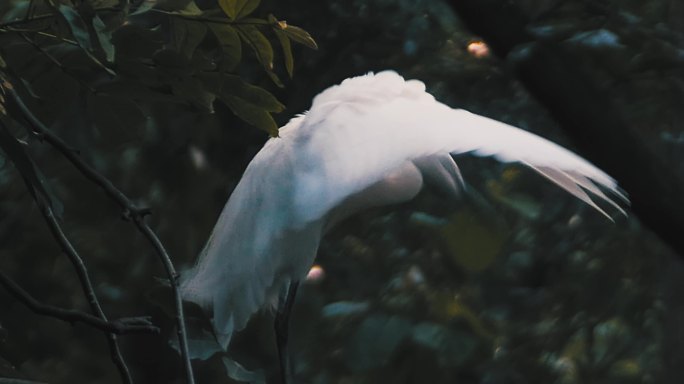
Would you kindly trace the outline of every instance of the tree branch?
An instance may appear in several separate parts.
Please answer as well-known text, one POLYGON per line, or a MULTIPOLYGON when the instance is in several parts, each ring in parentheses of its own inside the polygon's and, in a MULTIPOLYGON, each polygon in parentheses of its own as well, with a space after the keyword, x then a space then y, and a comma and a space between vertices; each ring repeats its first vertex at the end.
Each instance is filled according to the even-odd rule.
POLYGON ((173 294, 176 310, 176 317, 177 335, 186 373, 186 379, 189 384, 194 384, 194 380, 187 340, 187 334, 181 296, 179 288, 178 275, 170 258, 162 243, 145 221, 144 215, 137 215, 133 217, 136 226, 142 234, 146 237, 160 257, 170 282, 173 294))
POLYGON ((4 28, 0 27, 0 33, 12 33, 16 34, 25 33, 30 33, 44 37, 50 38, 67 44, 75 46, 79 46, 77 41, 66 38, 60 37, 56 35, 45 32, 42 30, 23 29, 19 28, 9 27, 4 28))
MULTIPOLYGON (((193 21, 234 25, 272 25, 274 24, 266 20, 252 20, 250 21, 230 20, 226 18, 203 16, 199 16, 187 15, 175 12, 152 8, 147 11, 151 12, 158 13, 193 21)), ((27 24, 37 21, 52 19, 55 15, 52 13, 46 14, 36 15, 29 18, 19 19, 0 23, 0 29, 5 29, 17 26, 21 26, 27 24)), ((109 13, 120 12, 125 14, 129 11, 135 12, 138 7, 125 7, 118 6, 114 7, 95 8, 95 12, 100 13, 109 13)))
POLYGON ((61 71, 81 84, 81 85, 92 93, 98 92, 89 84, 83 81, 80 77, 73 74, 70 69, 66 67, 57 59, 27 36, 24 32, 19 32, 19 34, 23 39, 51 61, 54 65, 58 67, 61 71))
POLYGON ((194 384, 194 380, 188 347, 184 313, 178 283, 178 276, 168 253, 156 234, 143 219, 152 212, 147 208, 139 208, 125 195, 112 184, 109 180, 83 161, 80 155, 49 129, 30 111, 14 88, 9 88, 7 92, 10 99, 15 103, 38 136, 49 143, 71 162, 85 177, 98 186, 123 209, 122 215, 124 219, 133 221, 138 229, 149 242, 155 250, 163 264, 173 292, 176 311, 176 322, 180 349, 185 369, 186 380, 188 384, 194 384))
MULTIPOLYGON (((40 195, 36 190, 30 179, 23 172, 19 172, 36 203, 53 236, 62 250, 69 258, 76 271, 82 289, 85 294, 92 312, 103 321, 107 320, 92 286, 85 263, 64 233, 55 216, 52 207, 47 198, 40 195)), ((123 381, 128 384, 132 384, 132 379, 129 371, 124 361, 119 348, 116 335, 108 332, 106 335, 111 356, 113 361, 118 369, 123 381)), ((0 131, 6 140, 0 141, 0 144, 13 145, 15 148, 3 148, 11 161, 17 165, 18 160, 11 155, 23 155, 25 163, 33 164, 33 162, 16 139, 7 132, 4 122, 0 119, 0 131), (19 150, 11 151, 18 148, 19 150)), ((13 92, 12 87, 4 86, 5 90, 13 92)))
POLYGON ((147 317, 141 317, 123 318, 111 321, 107 321, 84 312, 61 308, 41 303, 32 296, 6 275, 0 271, 0 284, 11 294, 32 311, 38 314, 56 318, 72 324, 78 322, 88 325, 108 333, 112 333, 120 335, 137 333, 156 334, 160 333, 159 328, 153 325, 147 317))
POLYGON ((13 27, 11 26, 28 24, 32 22, 51 19, 55 16, 51 13, 47 14, 35 15, 29 18, 19 19, 0 23, 0 28, 13 27))

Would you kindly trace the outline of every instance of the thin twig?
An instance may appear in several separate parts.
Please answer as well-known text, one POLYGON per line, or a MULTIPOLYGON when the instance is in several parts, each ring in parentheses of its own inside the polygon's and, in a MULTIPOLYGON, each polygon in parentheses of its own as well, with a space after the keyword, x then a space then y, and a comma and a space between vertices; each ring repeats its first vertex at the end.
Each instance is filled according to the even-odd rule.
POLYGON ((67 75, 72 78, 79 82, 82 86, 94 94, 98 92, 89 84, 83 81, 80 77, 75 75, 58 60, 48 52, 23 33, 19 33, 20 36, 42 54, 46 57, 61 70, 67 75))
MULTIPOLYGON (((83 260, 66 236, 57 220, 50 204, 45 204, 36 193, 32 195, 53 236, 62 250, 70 260, 76 271, 82 289, 86 296, 88 302, 93 313, 102 320, 108 321, 101 307, 90 280, 87 269, 83 260)), ((124 361, 119 348, 116 335, 108 332, 106 335, 112 359, 118 369, 123 381, 127 384, 132 384, 132 379, 129 371, 124 361)), ((22 173, 21 175, 30 191, 33 187, 30 180, 22 173)), ((15 91, 10 87, 5 87, 5 90, 11 93, 15 91)), ((4 123, 0 120, 0 129, 5 129, 4 123)))
POLYGON ((275 23, 266 20, 250 19, 250 21, 236 20, 232 20, 225 18, 218 17, 200 16, 183 14, 164 10, 160 9, 153 8, 149 10, 149 11, 183 19, 188 20, 202 22, 223 24, 234 25, 266 25, 271 26, 275 23))
POLYGON ((53 18, 55 16, 51 13, 47 14, 36 15, 29 18, 18 19, 4 22, 0 24, 1 28, 9 27, 17 25, 22 25, 37 21, 46 20, 53 18))
MULTIPOLYGON (((265 20, 261 21, 251 20, 252 21, 231 20, 224 18, 218 18, 203 16, 186 15, 160 9, 151 8, 148 11, 189 20, 232 25, 272 25, 273 23, 265 20)), ((32 22, 54 18, 53 12, 48 14, 37 15, 27 19, 18 19, 0 23, 0 28, 4 28, 27 24, 32 22)), ((116 7, 109 7, 94 9, 96 13, 126 12, 126 8, 116 7)), ((135 12, 138 7, 130 7, 129 10, 135 12)))
POLYGON ((36 133, 60 152, 89 180, 102 188, 106 194, 120 206, 123 210, 122 214, 124 219, 133 220, 138 229, 152 245, 164 265, 173 293, 175 304, 179 343, 181 355, 184 363, 187 384, 195 384, 188 347, 184 313, 178 283, 178 277, 170 257, 156 234, 144 221, 144 217, 152 212, 147 208, 139 208, 125 195, 119 190, 105 177, 99 173, 82 159, 79 154, 43 124, 29 109, 23 102, 14 89, 7 89, 8 94, 20 109, 36 133))
POLYGON ((159 328, 153 325, 147 317, 140 317, 124 318, 111 321, 106 321, 100 318, 81 311, 61 308, 41 303, 10 278, 0 271, 0 284, 16 298, 32 311, 38 314, 56 318, 72 324, 78 322, 88 325, 108 333, 112 333, 120 335, 137 333, 156 334, 160 333, 159 328))
MULTIPOLYGON (((36 21, 47 20, 51 19, 55 17, 55 12, 51 12, 38 15, 29 15, 28 12, 24 18, 7 21, 0 23, 0 28, 8 27, 18 25, 28 24, 36 21)), ((130 7, 130 0, 119 0, 119 5, 111 7, 94 8, 95 13, 123 13, 127 15, 129 11, 136 11, 139 7, 130 7), (122 6, 123 2, 126 4, 122 6)))
POLYGON ((40 36, 47 37, 53 39, 75 46, 79 46, 78 42, 67 38, 63 38, 40 30, 24 29, 12 27, 8 27, 4 28, 0 27, 0 32, 5 33, 32 33, 40 36))
POLYGON ((123 215, 125 219, 129 219, 135 216, 145 215, 150 213, 148 209, 140 209, 108 180, 100 174, 93 168, 82 160, 78 152, 67 144, 58 136, 49 129, 33 114, 13 88, 6 88, 7 93, 24 115, 31 125, 34 132, 38 135, 40 139, 48 142, 67 158, 80 172, 103 189, 109 197, 116 201, 124 210, 123 215))

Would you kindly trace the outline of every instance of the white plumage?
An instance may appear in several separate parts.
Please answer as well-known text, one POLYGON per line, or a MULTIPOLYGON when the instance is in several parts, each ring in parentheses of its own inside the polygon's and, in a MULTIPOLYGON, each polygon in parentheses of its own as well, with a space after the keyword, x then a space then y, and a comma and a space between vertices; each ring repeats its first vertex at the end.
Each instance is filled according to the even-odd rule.
POLYGON ((181 287, 184 299, 199 304, 213 316, 213 324, 219 341, 225 349, 233 332, 243 328, 251 316, 262 307, 275 304, 282 289, 291 282, 303 279, 313 262, 323 232, 332 224, 362 209, 409 200, 420 191, 424 178, 433 179, 456 194, 462 186, 461 175, 450 154, 472 153, 478 156, 492 156, 501 161, 523 163, 605 214, 591 199, 590 194, 623 210, 598 187, 626 201, 614 179, 579 156, 545 139, 511 126, 439 103, 426 91, 422 81, 406 80, 394 72, 386 71, 348 79, 316 96, 309 113, 294 118, 280 130, 280 138, 271 138, 251 162, 222 212, 196 266, 183 275, 181 287))

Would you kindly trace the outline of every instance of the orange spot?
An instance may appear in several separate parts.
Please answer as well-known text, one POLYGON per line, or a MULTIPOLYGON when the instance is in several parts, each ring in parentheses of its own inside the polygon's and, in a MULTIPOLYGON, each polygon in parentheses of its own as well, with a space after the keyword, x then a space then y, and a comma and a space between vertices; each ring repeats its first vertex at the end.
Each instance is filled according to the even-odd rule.
POLYGON ((490 56, 490 51, 488 46, 485 42, 481 41, 474 41, 469 43, 467 47, 468 53, 477 58, 484 58, 490 56))
POLYGON ((325 272, 323 268, 321 266, 317 265, 313 265, 308 273, 306 277, 306 281, 314 283, 317 283, 321 281, 325 278, 325 272))

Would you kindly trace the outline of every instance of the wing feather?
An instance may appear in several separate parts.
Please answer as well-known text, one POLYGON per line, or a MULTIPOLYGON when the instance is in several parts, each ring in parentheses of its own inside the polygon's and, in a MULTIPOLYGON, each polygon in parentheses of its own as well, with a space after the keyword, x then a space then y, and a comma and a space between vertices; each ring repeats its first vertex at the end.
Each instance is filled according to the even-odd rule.
POLYGON ((518 162, 528 166, 600 212, 606 214, 594 201, 592 197, 620 208, 612 196, 624 199, 614 179, 581 157, 562 147, 538 136, 506 124, 462 110, 449 108, 415 85, 415 81, 403 91, 396 89, 400 75, 383 72, 381 79, 364 77, 353 79, 356 89, 344 89, 345 84, 333 89, 342 98, 337 103, 324 93, 324 103, 315 103, 292 139, 296 141, 300 156, 296 159, 297 175, 294 211, 299 221, 304 223, 324 216, 348 196, 364 190, 398 168, 407 160, 413 161, 448 154, 472 153, 477 156, 492 156, 502 162, 518 162), (381 80, 388 82, 386 93, 395 97, 383 98, 381 80), (353 102, 352 92, 365 95, 362 102, 353 102))
POLYGON ((216 334, 225 349, 233 332, 242 329, 255 311, 277 301, 278 294, 288 282, 302 279, 313 262, 324 227, 330 222, 351 212, 368 206, 411 199, 422 185, 423 177, 436 180, 456 194, 462 186, 461 174, 449 154, 473 153, 478 156, 492 156, 503 162, 521 162, 606 216, 610 217, 592 198, 605 201, 624 214, 614 197, 627 201, 611 177, 579 156, 545 139, 509 125, 447 106, 436 101, 419 81, 406 81, 394 72, 384 72, 348 80, 317 95, 309 113, 297 117, 280 130, 280 138, 271 139, 251 162, 225 207, 195 267, 184 273, 181 280, 183 298, 199 304, 212 313, 216 334))

